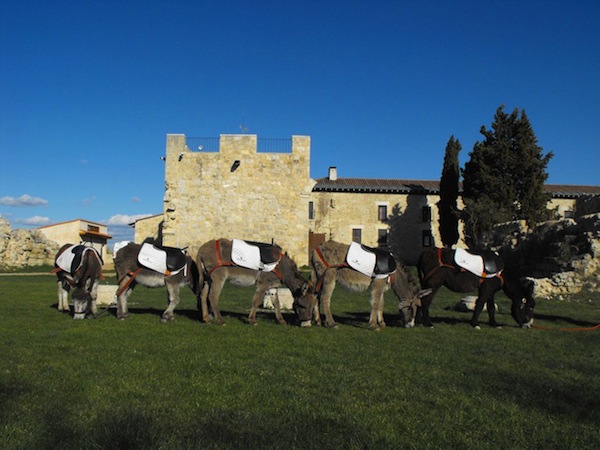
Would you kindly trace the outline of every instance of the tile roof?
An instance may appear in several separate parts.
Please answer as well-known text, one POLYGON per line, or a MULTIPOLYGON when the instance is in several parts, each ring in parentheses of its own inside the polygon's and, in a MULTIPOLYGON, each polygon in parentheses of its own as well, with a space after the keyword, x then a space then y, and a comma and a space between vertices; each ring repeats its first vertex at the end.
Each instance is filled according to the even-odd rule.
POLYGON ((364 178, 338 178, 334 180, 327 178, 316 179, 317 183, 312 190, 318 192, 356 192, 379 193, 413 193, 430 194, 439 193, 439 181, 423 180, 376 179, 364 178))
MULTIPOLYGON (((343 192, 366 193, 417 194, 427 195, 434 194, 439 194, 439 181, 431 180, 376 179, 368 178, 338 178, 334 180, 327 178, 318 178, 316 184, 313 188, 313 192, 343 192)), ((546 184, 545 191, 551 193, 554 198, 575 198, 587 195, 600 195, 600 186, 546 184)))

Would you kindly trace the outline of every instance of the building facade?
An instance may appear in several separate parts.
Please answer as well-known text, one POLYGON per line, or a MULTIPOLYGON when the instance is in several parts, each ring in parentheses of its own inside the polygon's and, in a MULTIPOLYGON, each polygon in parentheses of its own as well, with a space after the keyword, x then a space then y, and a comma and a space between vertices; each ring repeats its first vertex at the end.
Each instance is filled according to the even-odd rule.
MULTIPOLYGON (((310 136, 295 136, 286 140, 261 140, 255 135, 221 135, 218 140, 188 138, 181 134, 169 134, 167 138, 165 162, 165 190, 163 215, 136 221, 136 243, 148 237, 157 237, 166 246, 189 247, 193 255, 201 244, 211 239, 224 237, 276 243, 282 246, 299 265, 308 264, 310 250, 328 238, 347 243, 355 241, 374 247, 390 247, 405 263, 414 264, 424 248, 441 244, 437 204, 439 200, 439 181, 339 178, 335 167, 331 167, 327 177, 314 180, 310 176, 310 136)), ((581 195, 600 195, 600 186, 547 186, 553 197, 549 205, 565 217, 575 214, 575 202, 581 195)))
POLYGON ((107 262, 108 253, 107 242, 111 237, 108 233, 107 226, 102 224, 97 223, 81 219, 75 219, 75 220, 59 223, 38 228, 38 230, 44 234, 46 238, 57 243, 61 246, 68 243, 75 244, 83 244, 91 246, 98 250, 104 262, 107 262))

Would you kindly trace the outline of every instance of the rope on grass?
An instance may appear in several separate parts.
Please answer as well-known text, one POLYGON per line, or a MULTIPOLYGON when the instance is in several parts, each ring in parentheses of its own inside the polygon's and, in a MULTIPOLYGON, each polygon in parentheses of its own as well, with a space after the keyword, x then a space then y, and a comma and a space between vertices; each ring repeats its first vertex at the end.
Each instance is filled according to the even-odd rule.
POLYGON ((591 331, 595 330, 600 329, 600 324, 590 327, 584 327, 562 328, 550 328, 541 326, 533 325, 532 327, 536 329, 548 330, 567 331, 591 331))

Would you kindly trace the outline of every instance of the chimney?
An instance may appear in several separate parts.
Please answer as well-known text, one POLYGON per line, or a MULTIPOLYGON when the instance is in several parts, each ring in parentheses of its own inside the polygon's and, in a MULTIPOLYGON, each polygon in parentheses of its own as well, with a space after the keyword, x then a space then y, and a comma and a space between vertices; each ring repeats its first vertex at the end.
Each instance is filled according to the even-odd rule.
POLYGON ((336 181, 337 179, 337 167, 329 167, 328 179, 332 181, 336 181))

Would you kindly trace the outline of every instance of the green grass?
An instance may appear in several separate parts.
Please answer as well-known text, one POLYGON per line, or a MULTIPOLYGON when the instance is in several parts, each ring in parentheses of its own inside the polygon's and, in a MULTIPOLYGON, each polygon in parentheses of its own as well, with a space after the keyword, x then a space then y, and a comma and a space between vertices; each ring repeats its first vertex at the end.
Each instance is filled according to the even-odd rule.
POLYGON ((600 294, 581 295, 568 301, 538 300, 536 329, 518 330, 509 313, 508 300, 498 296, 500 330, 485 327, 486 313, 482 315, 482 330, 474 330, 468 325, 469 315, 451 310, 460 296, 441 290, 430 309, 436 328, 403 329, 396 326, 396 302, 388 295, 386 306, 387 328, 378 333, 368 330, 368 295, 335 290, 331 308, 339 326, 337 330, 276 325, 273 312, 259 313, 259 326, 251 327, 245 320, 253 291, 227 286, 220 300, 226 326, 201 324, 192 293, 185 289, 175 322, 160 324, 160 316, 165 306, 165 289, 137 288, 131 296, 129 320, 117 321, 113 309, 104 311, 97 320, 76 321, 56 310, 56 290, 53 276, 0 276, 0 449, 173 449, 178 448, 343 449, 440 448, 596 449, 600 444, 600 331, 561 331, 565 328, 591 327, 600 321, 600 294))

